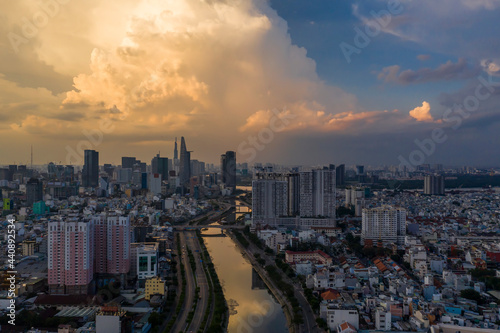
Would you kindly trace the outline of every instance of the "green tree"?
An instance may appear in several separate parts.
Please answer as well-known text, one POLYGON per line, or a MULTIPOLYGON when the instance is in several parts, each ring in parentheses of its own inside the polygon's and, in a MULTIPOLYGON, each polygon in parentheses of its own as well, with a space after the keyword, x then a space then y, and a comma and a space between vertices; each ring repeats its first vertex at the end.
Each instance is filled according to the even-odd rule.
POLYGON ((160 314, 157 312, 152 312, 148 319, 148 321, 153 327, 161 325, 162 321, 160 314))
POLYGON ((472 289, 465 289, 461 291, 460 296, 467 299, 473 300, 479 303, 482 299, 480 293, 472 289))

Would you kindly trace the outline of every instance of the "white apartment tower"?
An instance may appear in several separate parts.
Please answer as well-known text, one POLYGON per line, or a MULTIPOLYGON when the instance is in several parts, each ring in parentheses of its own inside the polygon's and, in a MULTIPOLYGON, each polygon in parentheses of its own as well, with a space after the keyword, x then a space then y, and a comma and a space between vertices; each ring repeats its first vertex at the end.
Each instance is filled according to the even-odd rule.
POLYGON ((335 218, 336 214, 336 198, 335 185, 336 179, 335 170, 327 169, 319 169, 300 173, 300 217, 316 217, 320 216, 324 217, 335 218))
POLYGON ((368 239, 373 241, 374 244, 381 240, 385 246, 389 244, 394 243, 399 245, 404 244, 406 233, 406 209, 389 206, 382 206, 380 207, 363 209, 362 214, 362 230, 361 237, 363 242, 368 239))
POLYGON ((260 220, 277 218, 281 216, 287 216, 288 212, 288 188, 287 181, 282 180, 271 177, 267 178, 255 179, 252 182, 252 214, 254 220, 260 220))

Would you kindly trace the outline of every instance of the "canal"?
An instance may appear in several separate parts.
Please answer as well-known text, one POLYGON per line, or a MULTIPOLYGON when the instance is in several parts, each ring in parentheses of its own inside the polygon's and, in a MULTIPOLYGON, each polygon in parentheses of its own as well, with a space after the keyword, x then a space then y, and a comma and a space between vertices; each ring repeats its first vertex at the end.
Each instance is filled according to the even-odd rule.
MULTIPOLYGON (((288 332, 285 316, 280 305, 275 299, 259 276, 253 269, 250 263, 244 256, 230 237, 205 237, 204 239, 207 249, 211 256, 224 291, 225 297, 229 307, 230 314, 228 328, 228 333, 246 333, 269 332, 284 333, 288 332)), ((217 230, 208 230, 202 232, 207 234, 217 233, 217 230)))

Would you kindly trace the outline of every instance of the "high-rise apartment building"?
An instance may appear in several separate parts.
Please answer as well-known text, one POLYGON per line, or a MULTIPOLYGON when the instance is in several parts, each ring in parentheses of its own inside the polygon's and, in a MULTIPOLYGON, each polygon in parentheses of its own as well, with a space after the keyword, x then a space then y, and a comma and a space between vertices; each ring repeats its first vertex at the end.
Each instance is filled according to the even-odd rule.
POLYGON ((95 245, 94 249, 95 253, 95 272, 99 274, 105 274, 108 272, 107 267, 107 253, 108 245, 107 243, 108 239, 108 235, 107 220, 106 213, 102 213, 92 217, 92 221, 94 226, 94 233, 95 245))
POLYGON ((288 186, 287 181, 278 178, 271 174, 272 175, 266 175, 252 181, 252 215, 254 220, 262 221, 268 219, 272 219, 288 215, 288 186))
POLYGON ((131 229, 130 218, 118 212, 111 212, 98 214, 92 217, 95 233, 95 267, 96 273, 105 274, 127 274, 130 268, 130 251, 131 229))
POLYGON ((300 173, 289 173, 285 178, 287 182, 288 194, 288 216, 300 216, 300 173))
POLYGON ((310 171, 300 173, 300 216, 305 217, 319 217, 317 216, 335 218, 336 214, 336 205, 335 170, 328 169, 317 169, 310 171))
POLYGON ((404 244, 406 233, 406 210, 402 208, 387 206, 382 206, 380 207, 362 209, 362 229, 361 236, 363 243, 367 240, 372 240, 374 244, 380 241, 386 246, 392 243, 400 245, 404 244))
POLYGON ((429 195, 444 195, 445 193, 444 178, 442 175, 426 175, 424 178, 424 194, 429 195))
POLYGON ((130 218, 114 212, 112 213, 103 213, 89 218, 76 215, 72 215, 66 218, 59 218, 48 222, 48 276, 50 292, 54 294, 86 294, 92 291, 92 282, 95 274, 120 275, 122 282, 124 277, 130 270, 130 218))
POLYGON ((346 165, 342 164, 336 167, 336 186, 343 186, 345 183, 345 166, 346 165))
POLYGON ((227 151, 226 153, 221 155, 221 170, 222 182, 225 186, 234 190, 236 189, 236 153, 233 151, 227 151))
POLYGON ((252 183, 252 211, 253 223, 276 225, 307 229, 313 227, 335 227, 336 208, 335 187, 335 168, 327 168, 303 172, 292 172, 278 173, 266 168, 258 168, 252 183))
POLYGON ((53 220, 48 223, 48 281, 51 294, 87 294, 93 279, 94 271, 94 231, 92 219, 81 219, 77 216, 72 216, 65 219, 53 220))
POLYGON ((82 183, 83 187, 98 187, 99 171, 99 153, 94 150, 84 150, 84 164, 82 172, 82 183))
POLYGON ((130 269, 130 242, 131 232, 130 217, 121 215, 116 213, 112 213, 107 215, 107 251, 106 256, 107 264, 107 274, 127 274, 130 269))

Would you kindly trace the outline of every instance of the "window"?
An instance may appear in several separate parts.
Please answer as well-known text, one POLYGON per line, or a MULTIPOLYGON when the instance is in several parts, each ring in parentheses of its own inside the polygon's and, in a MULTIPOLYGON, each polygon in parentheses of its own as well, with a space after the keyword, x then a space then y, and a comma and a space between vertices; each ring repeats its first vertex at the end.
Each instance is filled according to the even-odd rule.
POLYGON ((143 257, 139 257, 139 271, 144 272, 142 271, 147 271, 148 265, 148 258, 144 256, 143 257))
POLYGON ((157 257, 153 256, 151 258, 151 263, 150 270, 153 271, 155 270, 156 258, 157 257))

